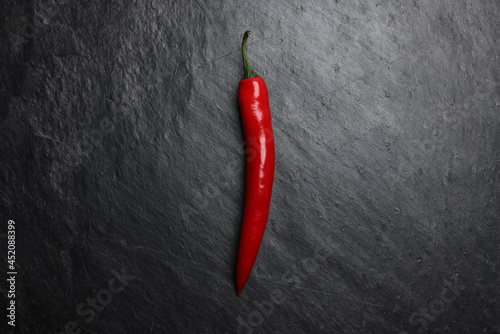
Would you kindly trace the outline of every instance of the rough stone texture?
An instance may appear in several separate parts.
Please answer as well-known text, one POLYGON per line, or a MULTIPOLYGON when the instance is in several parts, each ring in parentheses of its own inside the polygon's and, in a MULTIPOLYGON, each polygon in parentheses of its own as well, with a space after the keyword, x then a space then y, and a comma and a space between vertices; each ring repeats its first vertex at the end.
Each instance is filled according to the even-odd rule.
MULTIPOLYGON (((500 5, 498 1, 344 1, 156 1, 51 1, 5 1, 1 3, 0 197, 2 278, 6 269, 7 219, 15 220, 17 228, 17 333, 60 333, 73 326, 89 333, 499 333, 500 103, 500 5), (249 41, 249 59, 269 87, 277 154, 275 183, 268 226, 254 270, 240 299, 235 296, 234 272, 243 201, 244 156, 236 90, 243 73, 239 47, 244 30, 254 31, 249 41), (97 297, 107 305, 100 312, 79 314, 77 306, 97 297), (108 294, 110 288, 120 285, 112 273, 123 271, 134 276, 120 293, 108 294)), ((6 283, 0 286, 6 310, 6 283)))

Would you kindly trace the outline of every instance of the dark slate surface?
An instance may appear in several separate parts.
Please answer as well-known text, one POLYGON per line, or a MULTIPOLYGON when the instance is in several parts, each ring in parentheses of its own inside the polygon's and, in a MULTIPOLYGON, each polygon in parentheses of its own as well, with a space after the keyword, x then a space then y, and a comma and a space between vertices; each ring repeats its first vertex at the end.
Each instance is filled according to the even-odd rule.
POLYGON ((289 1, 116 1, 58 1, 4 1, 1 5, 0 196, 3 324, 7 328, 7 220, 16 222, 16 331, 27 333, 500 333, 499 278, 500 44, 499 1, 289 1), (253 30, 249 45, 250 60, 268 84, 276 144, 276 175, 269 222, 255 268, 240 299, 236 297, 234 271, 243 200, 244 161, 241 126, 236 93, 242 70, 239 46, 244 30, 253 30))

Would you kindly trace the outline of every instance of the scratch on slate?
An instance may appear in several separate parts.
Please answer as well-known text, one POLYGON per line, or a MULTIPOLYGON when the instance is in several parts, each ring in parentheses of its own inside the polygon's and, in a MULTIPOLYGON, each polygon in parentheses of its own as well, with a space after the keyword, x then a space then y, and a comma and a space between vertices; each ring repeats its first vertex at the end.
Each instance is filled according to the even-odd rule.
POLYGON ((239 47, 238 49, 234 49, 228 53, 224 55, 214 59, 210 60, 203 64, 197 66, 198 69, 206 66, 211 63, 215 62, 219 60, 229 56, 240 49, 239 47))
MULTIPOLYGON (((197 266, 202 267, 209 268, 213 269, 214 267, 213 266, 209 266, 199 262, 197 262, 193 260, 182 257, 167 251, 164 251, 150 247, 144 246, 136 246, 133 248, 141 248, 157 254, 157 255, 171 257, 176 258, 183 261, 191 263, 191 264, 195 265, 194 269, 197 269, 196 265, 197 266)), ((232 270, 226 270, 218 268, 214 268, 219 272, 232 272, 232 270)), ((214 276, 216 276, 217 275, 213 272, 208 271, 209 272, 214 276)), ((207 270, 204 269, 204 271, 207 271, 207 270)))
POLYGON ((37 136, 42 138, 49 139, 55 142, 57 142, 66 146, 68 145, 63 142, 57 139, 55 139, 47 135, 40 133, 35 133, 35 136, 37 136))
MULTIPOLYGON (((206 66, 211 63, 215 62, 219 60, 227 57, 231 55, 236 52, 241 50, 241 47, 239 47, 239 48, 231 50, 230 52, 224 55, 208 61, 202 64, 197 66, 198 69, 206 66)), ((258 40, 248 44, 250 46, 253 44, 255 44, 266 41, 273 38, 278 37, 284 35, 282 34, 278 34, 262 39, 258 40)))
MULTIPOLYGON (((349 300, 358 303, 362 303, 367 305, 376 306, 382 308, 388 308, 382 305, 373 303, 366 301, 364 301, 357 299, 350 298, 343 296, 343 299, 349 300)), ((319 293, 324 295, 328 295, 334 297, 335 295, 331 293, 326 293, 325 291, 313 289, 302 287, 297 287, 293 289, 296 290, 309 291, 319 293)), ((288 285, 288 284, 275 281, 267 279, 263 277, 259 277, 259 279, 262 279, 273 282, 277 284, 284 285, 288 285)))
MULTIPOLYGON (((387 63, 382 66, 380 66, 375 69, 356 78, 350 81, 342 86, 335 89, 323 95, 318 98, 313 99, 309 101, 304 102, 302 106, 303 107, 307 104, 311 104, 335 93, 342 90, 363 78, 367 76, 373 75, 376 72, 380 70, 384 67, 388 65, 392 65, 393 64, 401 59, 408 57, 412 54, 410 53, 403 55, 387 63)), ((418 58, 422 57, 421 55, 417 55, 418 58)))

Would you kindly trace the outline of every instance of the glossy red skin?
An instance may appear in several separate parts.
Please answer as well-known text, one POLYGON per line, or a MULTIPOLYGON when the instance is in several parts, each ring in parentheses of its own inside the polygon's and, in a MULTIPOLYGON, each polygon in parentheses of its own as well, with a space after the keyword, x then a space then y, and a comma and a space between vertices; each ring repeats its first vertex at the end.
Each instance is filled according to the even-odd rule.
POLYGON ((236 283, 238 297, 243 288, 247 281, 257 256, 268 218, 275 167, 275 149, 267 87, 264 81, 260 76, 241 80, 238 89, 238 97, 246 147, 245 196, 243 219, 239 244, 236 272, 236 283))

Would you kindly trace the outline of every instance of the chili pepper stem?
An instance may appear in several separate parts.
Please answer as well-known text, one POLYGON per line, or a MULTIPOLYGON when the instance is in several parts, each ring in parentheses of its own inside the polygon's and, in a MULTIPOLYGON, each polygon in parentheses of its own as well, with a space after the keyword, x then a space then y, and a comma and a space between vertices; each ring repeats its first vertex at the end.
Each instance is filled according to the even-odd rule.
POLYGON ((259 76, 253 69, 249 63, 246 48, 247 40, 251 33, 250 31, 246 31, 244 34, 243 38, 242 47, 242 53, 244 68, 244 78, 246 79, 259 76))

